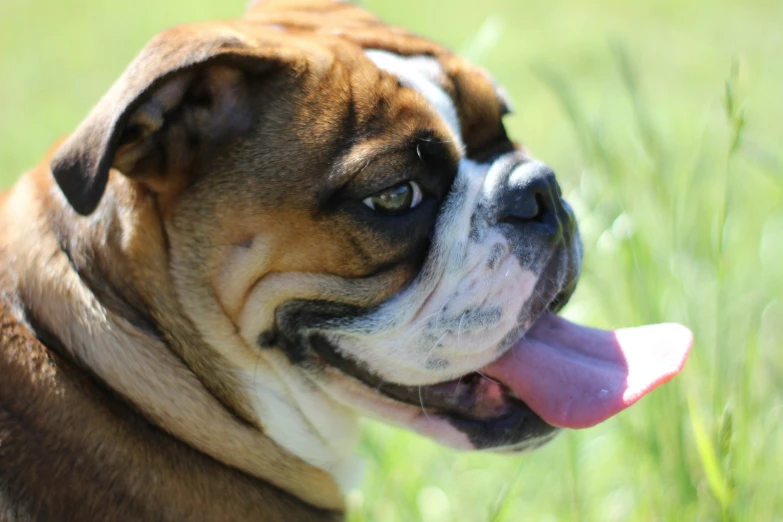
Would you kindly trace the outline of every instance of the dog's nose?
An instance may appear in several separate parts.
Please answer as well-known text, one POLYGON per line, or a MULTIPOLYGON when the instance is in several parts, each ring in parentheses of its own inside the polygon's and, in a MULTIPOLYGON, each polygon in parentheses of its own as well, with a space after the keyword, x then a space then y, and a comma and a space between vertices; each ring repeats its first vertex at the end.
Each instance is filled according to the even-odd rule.
POLYGON ((561 190, 556 180, 554 171, 543 163, 531 160, 517 165, 508 177, 507 185, 499 201, 499 222, 506 223, 532 230, 555 239, 559 239, 573 228, 573 216, 563 203, 561 190))

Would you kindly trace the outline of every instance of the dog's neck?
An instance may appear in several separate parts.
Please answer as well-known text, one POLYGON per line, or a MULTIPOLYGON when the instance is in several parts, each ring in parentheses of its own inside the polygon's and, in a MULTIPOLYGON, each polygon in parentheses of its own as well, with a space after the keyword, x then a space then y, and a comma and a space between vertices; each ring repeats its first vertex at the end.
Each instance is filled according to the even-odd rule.
POLYGON ((293 454, 269 437, 255 422, 255 412, 242 405, 240 384, 216 353, 210 353, 176 303, 174 289, 166 286, 165 238, 152 208, 149 213, 124 214, 121 197, 136 197, 128 190, 106 199, 107 206, 89 218, 74 218, 43 168, 21 180, 4 205, 3 220, 13 220, 19 208, 31 209, 24 220, 8 223, 8 233, 18 252, 29 252, 22 266, 10 267, 24 307, 35 313, 37 322, 60 341, 70 359, 91 372, 148 419, 187 444, 225 464, 269 482, 320 508, 341 509, 343 496, 333 477, 293 454), (145 256, 142 271, 127 254, 145 256))

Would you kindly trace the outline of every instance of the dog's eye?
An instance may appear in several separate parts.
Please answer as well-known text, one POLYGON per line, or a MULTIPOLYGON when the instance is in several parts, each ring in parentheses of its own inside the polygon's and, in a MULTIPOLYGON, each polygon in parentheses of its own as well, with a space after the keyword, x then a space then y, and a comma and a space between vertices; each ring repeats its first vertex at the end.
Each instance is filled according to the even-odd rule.
POLYGON ((373 210, 381 213, 390 214, 399 214, 416 207, 421 203, 423 198, 421 188, 418 183, 412 181, 408 181, 383 190, 378 193, 363 200, 364 204, 373 210))

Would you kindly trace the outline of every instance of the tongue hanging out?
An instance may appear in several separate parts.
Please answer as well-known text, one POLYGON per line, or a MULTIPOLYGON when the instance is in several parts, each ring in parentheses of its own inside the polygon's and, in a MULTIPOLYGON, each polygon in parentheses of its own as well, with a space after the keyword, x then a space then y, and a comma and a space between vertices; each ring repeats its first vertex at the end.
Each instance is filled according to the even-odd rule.
POLYGON ((604 331, 577 325, 553 314, 546 314, 538 320, 522 339, 500 358, 483 369, 481 373, 499 381, 510 389, 547 423, 554 426, 569 428, 586 428, 599 423, 627 408, 656 387, 666 382, 682 369, 692 343, 692 334, 686 327, 675 324, 660 324, 610 331, 604 331))

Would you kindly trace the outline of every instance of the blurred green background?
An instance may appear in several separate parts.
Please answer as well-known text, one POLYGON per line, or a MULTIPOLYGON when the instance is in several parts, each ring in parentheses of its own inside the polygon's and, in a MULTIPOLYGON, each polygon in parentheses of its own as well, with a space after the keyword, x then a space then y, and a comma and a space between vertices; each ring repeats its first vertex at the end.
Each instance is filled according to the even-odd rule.
MULTIPOLYGON (((693 354, 683 374, 628 411, 596 428, 565 434, 535 454, 508 457, 485 454, 456 454, 410 434, 368 422, 360 449, 368 464, 363 486, 349 495, 350 521, 608 521, 783 520, 783 108, 783 3, 779 0, 524 1, 518 0, 365 0, 364 4, 387 21, 402 25, 451 46, 489 69, 515 100, 516 114, 507 119, 510 132, 555 169, 580 219, 586 250, 585 274, 566 315, 596 325, 614 327, 661 321, 680 321, 690 326, 697 336, 693 354)), ((9 186, 21 171, 34 165, 55 138, 71 131, 146 41, 157 31, 173 24, 239 15, 245 0, 200 1, 164 0, 108 1, 0 0, 0 185, 9 186)))

